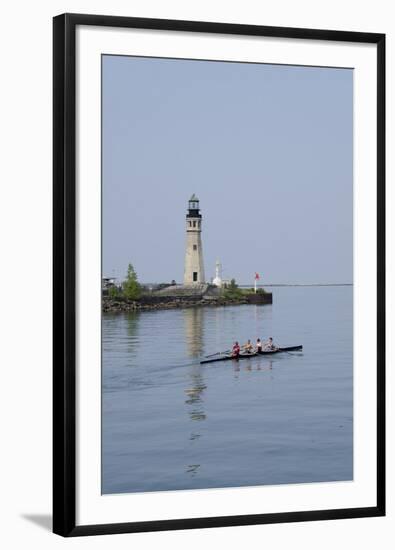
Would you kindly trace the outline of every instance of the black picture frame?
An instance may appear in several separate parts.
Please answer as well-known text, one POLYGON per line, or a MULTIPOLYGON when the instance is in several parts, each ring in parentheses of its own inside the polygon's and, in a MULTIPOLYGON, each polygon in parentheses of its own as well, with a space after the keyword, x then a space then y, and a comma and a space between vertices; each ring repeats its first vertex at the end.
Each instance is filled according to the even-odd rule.
POLYGON ((53 18, 53 532, 63 536, 74 536, 215 527, 352 518, 385 515, 385 38, 384 34, 217 23, 79 14, 64 14, 53 18), (75 284, 76 266, 76 30, 77 25, 86 25, 212 33, 235 35, 305 39, 377 44, 377 240, 377 341, 378 345, 377 364, 377 505, 370 507, 215 517, 187 518, 173 520, 134 522, 93 525, 76 525, 76 292, 75 284))

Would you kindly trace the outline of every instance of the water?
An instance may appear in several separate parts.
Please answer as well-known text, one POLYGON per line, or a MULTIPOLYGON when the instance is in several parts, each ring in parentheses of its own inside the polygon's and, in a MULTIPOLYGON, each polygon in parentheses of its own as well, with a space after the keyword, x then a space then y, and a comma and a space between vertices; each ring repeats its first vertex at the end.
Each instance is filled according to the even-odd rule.
POLYGON ((350 480, 353 474, 352 428, 352 287, 291 287, 273 289, 273 306, 254 306, 214 307, 103 315, 102 424, 102 493, 114 493, 350 480), (275 342, 285 346, 303 344, 304 351, 229 362, 199 365, 200 356, 227 349, 236 338, 241 342, 274 336, 275 342))

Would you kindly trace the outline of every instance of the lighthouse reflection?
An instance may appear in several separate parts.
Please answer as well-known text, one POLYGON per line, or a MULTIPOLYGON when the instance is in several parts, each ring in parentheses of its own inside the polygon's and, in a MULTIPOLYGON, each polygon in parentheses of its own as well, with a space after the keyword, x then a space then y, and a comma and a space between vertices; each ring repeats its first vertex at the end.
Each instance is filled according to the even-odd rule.
POLYGON ((203 351, 204 318, 203 317, 204 313, 202 307, 191 307, 183 310, 185 332, 187 351, 189 357, 200 357, 203 351))
MULTIPOLYGON (((189 436, 189 441, 193 444, 199 440, 202 436, 198 423, 206 420, 206 415, 204 407, 204 394, 207 387, 203 375, 203 368, 197 359, 189 369, 188 377, 189 381, 188 387, 184 390, 186 397, 185 402, 190 420, 193 421, 194 427, 189 436)), ((204 321, 203 317, 204 313, 201 307, 193 307, 188 309, 184 310, 184 323, 187 351, 188 357, 198 359, 202 355, 203 349, 204 321)), ((185 473, 190 477, 195 477, 199 470, 201 464, 185 464, 185 473)))

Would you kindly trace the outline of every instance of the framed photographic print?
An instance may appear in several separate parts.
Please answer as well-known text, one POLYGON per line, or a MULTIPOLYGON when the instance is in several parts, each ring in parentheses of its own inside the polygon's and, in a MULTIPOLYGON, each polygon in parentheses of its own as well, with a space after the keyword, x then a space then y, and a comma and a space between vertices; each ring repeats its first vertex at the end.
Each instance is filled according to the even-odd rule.
POLYGON ((378 516, 385 514, 385 53, 385 37, 381 34, 72 14, 54 17, 54 424, 54 533, 67 536, 378 516))

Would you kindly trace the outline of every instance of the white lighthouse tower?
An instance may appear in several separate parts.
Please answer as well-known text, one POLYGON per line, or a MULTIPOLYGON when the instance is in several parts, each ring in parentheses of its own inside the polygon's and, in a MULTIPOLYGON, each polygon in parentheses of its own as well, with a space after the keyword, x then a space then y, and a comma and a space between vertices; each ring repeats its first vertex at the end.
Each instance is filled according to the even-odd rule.
POLYGON ((187 285, 205 283, 204 267, 201 235, 202 225, 202 218, 199 207, 199 199, 193 194, 188 203, 188 211, 186 217, 186 250, 185 257, 184 284, 187 285))

